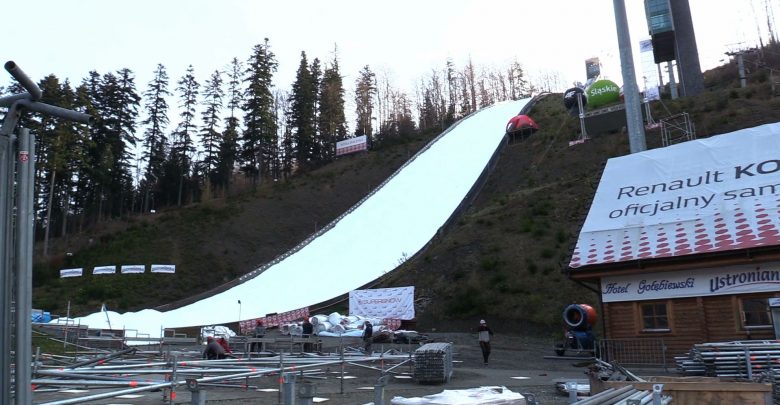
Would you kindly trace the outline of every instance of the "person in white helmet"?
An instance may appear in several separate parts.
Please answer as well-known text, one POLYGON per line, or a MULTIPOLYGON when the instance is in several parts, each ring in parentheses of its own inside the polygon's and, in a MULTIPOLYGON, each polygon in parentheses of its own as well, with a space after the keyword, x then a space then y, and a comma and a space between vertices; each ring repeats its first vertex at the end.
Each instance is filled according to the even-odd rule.
POLYGON ((478 328, 478 338, 484 361, 484 365, 488 365, 488 362, 491 350, 490 342, 493 335, 493 331, 488 327, 485 320, 480 320, 480 324, 478 328))

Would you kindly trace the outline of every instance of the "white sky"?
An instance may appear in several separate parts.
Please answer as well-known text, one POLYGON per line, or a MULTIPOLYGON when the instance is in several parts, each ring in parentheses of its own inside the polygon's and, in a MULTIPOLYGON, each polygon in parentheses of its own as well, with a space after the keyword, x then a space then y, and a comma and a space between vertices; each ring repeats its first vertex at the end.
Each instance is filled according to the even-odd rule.
MULTIPOLYGON (((224 292, 165 313, 149 310, 123 314, 109 312, 112 328, 136 330, 140 334, 158 337, 162 327, 169 328, 237 322, 240 310, 241 320, 254 319, 273 312, 281 313, 305 307, 346 293, 368 283, 393 270, 406 258, 411 257, 431 239, 463 199, 483 170, 504 137, 505 123, 527 103, 528 99, 496 104, 463 121, 405 167, 372 196, 329 230, 306 246, 254 278, 224 292)), ((97 312, 80 319, 79 324, 87 324, 92 328, 108 328, 106 313, 97 312)), ((177 272, 186 273, 188 269, 178 267, 177 272)), ((105 277, 129 277, 124 274, 105 277)))
MULTIPOLYGON (((516 58, 532 77, 540 72, 559 72, 566 84, 585 80, 584 60, 598 55, 604 64, 603 74, 621 84, 612 1, 558 0, 554 1, 478 0, 441 0, 378 2, 351 0, 332 1, 168 0, 115 1, 111 0, 30 0, 5 2, 3 9, 5 38, 0 48, 2 60, 13 60, 37 82, 51 72, 76 84, 93 69, 102 74, 127 67, 136 72, 138 90, 143 93, 158 62, 167 67, 172 88, 191 63, 201 84, 216 69, 223 69, 234 56, 246 61, 253 46, 268 38, 279 63, 276 85, 287 90, 294 79, 302 50, 311 58, 330 61, 336 44, 346 87, 352 89, 358 69, 367 64, 376 72, 389 71, 397 87, 411 91, 412 84, 435 68, 440 70, 449 56, 462 69, 470 56, 476 65, 504 66, 516 58)), ((703 69, 717 65, 730 44, 756 45, 761 28, 757 27, 755 13, 760 13, 759 22, 765 26, 763 0, 690 0, 703 69)), ((640 71, 638 40, 648 38, 642 0, 626 0, 636 67, 640 71)), ((11 77, 0 73, 0 84, 10 84, 11 77)))

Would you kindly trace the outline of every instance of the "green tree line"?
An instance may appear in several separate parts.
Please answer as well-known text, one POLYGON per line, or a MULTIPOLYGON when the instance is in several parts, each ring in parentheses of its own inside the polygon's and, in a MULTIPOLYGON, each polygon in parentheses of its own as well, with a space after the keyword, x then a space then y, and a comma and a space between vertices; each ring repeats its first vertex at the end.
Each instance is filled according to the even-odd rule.
MULTIPOLYGON (((336 49, 325 63, 302 52, 295 79, 287 92, 274 86, 273 79, 279 65, 267 38, 263 43, 255 45, 246 59, 235 58, 200 83, 191 64, 182 77, 172 83, 164 64, 157 65, 152 79, 140 93, 131 68, 105 73, 90 71, 77 86, 50 73, 38 83, 43 92, 42 102, 88 113, 94 118, 90 127, 51 117, 27 114, 19 123, 36 134, 37 146, 35 217, 40 240, 82 231, 102 221, 225 196, 239 183, 257 187, 267 180, 284 181, 294 175, 320 167, 336 159, 336 142, 365 134, 372 149, 426 131, 440 130, 478 109, 500 101, 527 97, 538 89, 529 83, 518 61, 503 69, 476 68, 471 61, 459 70, 451 60, 419 81, 412 95, 398 89, 387 74, 376 74, 367 64, 357 73, 353 91, 348 96, 336 49), (350 132, 345 109, 351 94, 354 105, 354 129, 350 132), (178 117, 169 117, 170 103, 176 102, 178 117)), ((0 89, 0 94, 9 95, 24 92, 16 83, 0 89)))

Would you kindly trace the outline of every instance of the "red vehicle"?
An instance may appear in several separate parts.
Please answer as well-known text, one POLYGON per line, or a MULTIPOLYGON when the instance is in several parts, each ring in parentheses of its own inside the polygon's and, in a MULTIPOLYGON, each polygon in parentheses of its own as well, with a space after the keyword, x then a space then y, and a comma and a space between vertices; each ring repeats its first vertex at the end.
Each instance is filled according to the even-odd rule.
POLYGON ((520 114, 511 118, 508 123, 506 127, 506 134, 512 137, 524 137, 532 134, 537 131, 539 127, 537 123, 527 115, 520 114))

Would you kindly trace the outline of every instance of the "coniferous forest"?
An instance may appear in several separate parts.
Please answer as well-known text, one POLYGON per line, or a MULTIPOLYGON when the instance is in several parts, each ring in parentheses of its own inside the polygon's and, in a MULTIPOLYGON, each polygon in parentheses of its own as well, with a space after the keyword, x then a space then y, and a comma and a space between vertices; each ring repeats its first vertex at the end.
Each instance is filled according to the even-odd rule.
MULTIPOLYGON (((37 240, 43 242, 45 255, 49 239, 83 231, 103 221, 231 195, 232 187, 257 187, 265 181, 281 181, 334 161, 336 142, 355 136, 366 135, 371 149, 420 132, 441 130, 478 109, 500 101, 524 98, 541 91, 550 91, 562 87, 556 74, 547 75, 535 84, 530 83, 519 61, 502 68, 477 67, 470 61, 459 69, 451 59, 440 69, 433 69, 418 80, 411 94, 397 88, 387 74, 379 75, 367 65, 347 75, 340 70, 337 49, 324 61, 301 52, 294 82, 286 90, 274 85, 274 75, 279 67, 268 38, 245 55, 226 62, 223 69, 202 73, 190 64, 182 78, 169 77, 166 66, 158 64, 149 83, 136 83, 134 72, 129 66, 113 72, 89 71, 78 85, 51 73, 38 83, 43 92, 42 102, 88 113, 94 118, 90 127, 50 117, 27 114, 19 125, 30 129, 37 139, 35 219, 37 240), (355 77, 354 83, 344 83, 344 76, 355 77), (354 110, 346 111, 347 105, 354 105, 354 110)), ((0 90, 2 96, 24 92, 16 83, 0 90)))

